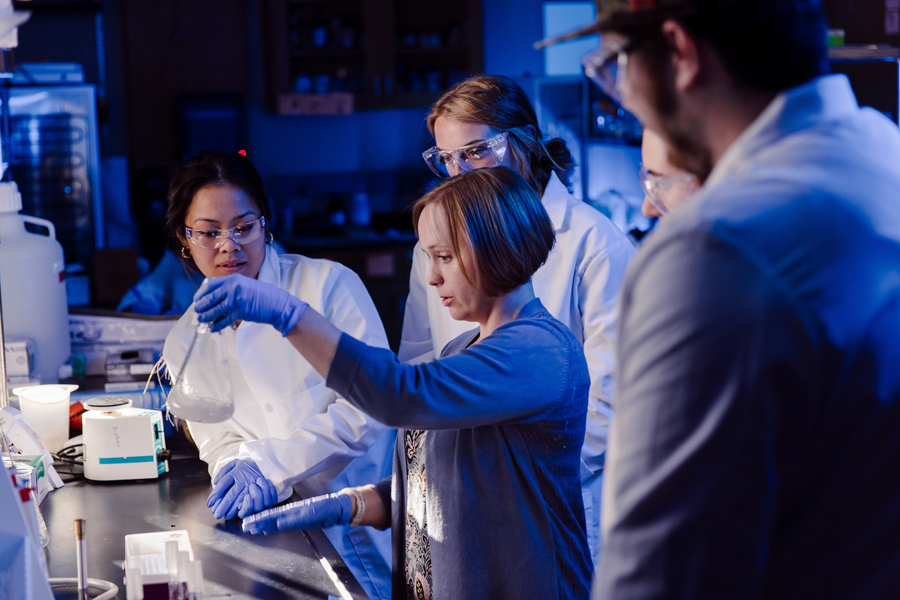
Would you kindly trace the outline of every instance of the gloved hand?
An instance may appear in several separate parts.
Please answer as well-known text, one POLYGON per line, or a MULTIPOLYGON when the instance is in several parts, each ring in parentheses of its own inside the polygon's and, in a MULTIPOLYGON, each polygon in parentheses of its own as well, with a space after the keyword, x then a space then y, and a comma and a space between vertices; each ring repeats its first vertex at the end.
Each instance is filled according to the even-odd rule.
POLYGON ((230 519, 236 515, 242 518, 276 504, 278 494, 274 485, 264 477, 253 459, 241 458, 226 464, 216 475, 213 480, 213 489, 207 500, 207 505, 217 519, 221 518, 230 519))
POLYGON ((293 328, 302 316, 308 304, 274 285, 263 283, 239 274, 233 274, 216 278, 206 279, 194 296, 194 307, 200 322, 211 323, 210 332, 219 331, 239 320, 244 320, 272 325, 284 336, 293 328))
POLYGON ((263 533, 274 530, 297 530, 330 527, 337 524, 349 524, 352 516, 352 497, 345 493, 335 493, 316 497, 270 509, 254 515, 244 520, 242 525, 243 531, 254 534, 263 533))

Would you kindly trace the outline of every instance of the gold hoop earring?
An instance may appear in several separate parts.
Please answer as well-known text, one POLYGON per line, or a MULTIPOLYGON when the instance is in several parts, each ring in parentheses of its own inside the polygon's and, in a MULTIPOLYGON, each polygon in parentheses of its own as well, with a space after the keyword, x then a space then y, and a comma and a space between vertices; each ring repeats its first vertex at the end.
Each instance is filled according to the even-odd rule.
POLYGON ((184 259, 188 259, 191 258, 191 254, 189 249, 185 246, 183 246, 181 250, 181 254, 184 259))
POLYGON ((271 244, 274 240, 274 235, 270 232, 269 231, 266 235, 265 242, 267 244, 271 244))

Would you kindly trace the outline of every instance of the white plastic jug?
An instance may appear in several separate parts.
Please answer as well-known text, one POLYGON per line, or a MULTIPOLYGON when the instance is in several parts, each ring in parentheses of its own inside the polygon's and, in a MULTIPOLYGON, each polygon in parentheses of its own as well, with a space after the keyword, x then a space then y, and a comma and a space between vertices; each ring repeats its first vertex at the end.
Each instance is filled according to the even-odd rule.
POLYGON ((69 438, 70 393, 77 389, 78 385, 39 385, 30 387, 16 388, 12 391, 19 399, 21 413, 24 420, 35 432, 50 452, 58 452, 69 438))
POLYGON ((20 214, 22 207, 21 197, 15 182, 1 182, 0 187, 0 287, 5 338, 33 338, 36 344, 34 374, 40 376, 42 383, 56 382, 58 369, 70 356, 69 333, 63 250, 56 238, 55 227, 50 221, 20 214), (48 228, 49 236, 26 231, 25 222, 48 228))

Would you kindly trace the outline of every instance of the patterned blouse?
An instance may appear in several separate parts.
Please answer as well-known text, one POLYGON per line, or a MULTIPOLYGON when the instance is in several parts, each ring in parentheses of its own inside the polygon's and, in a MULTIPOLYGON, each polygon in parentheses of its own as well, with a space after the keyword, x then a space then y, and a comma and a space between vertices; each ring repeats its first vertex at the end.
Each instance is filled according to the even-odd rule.
POLYGON ((423 445, 426 432, 419 430, 405 430, 405 454, 408 476, 406 494, 406 506, 407 506, 405 539, 406 549, 406 592, 407 600, 432 600, 432 571, 426 513, 426 500, 427 480, 426 476, 423 445))

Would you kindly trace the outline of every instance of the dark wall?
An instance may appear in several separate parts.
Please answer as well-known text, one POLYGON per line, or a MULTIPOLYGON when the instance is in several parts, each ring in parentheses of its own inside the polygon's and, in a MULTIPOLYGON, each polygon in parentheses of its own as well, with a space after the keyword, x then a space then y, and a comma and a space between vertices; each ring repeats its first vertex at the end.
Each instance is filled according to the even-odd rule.
POLYGON ((130 155, 135 171, 149 166, 173 164, 179 160, 175 107, 178 95, 217 92, 230 92, 245 97, 248 79, 247 38, 244 0, 153 0, 153 2, 125 2, 121 4, 122 30, 124 37, 125 86, 129 111, 130 155))
POLYGON ((16 59, 21 62, 77 62, 83 66, 87 80, 92 83, 99 82, 97 51, 97 28, 98 18, 102 24, 101 6, 78 8, 42 8, 39 4, 32 9, 33 14, 31 19, 18 29, 19 47, 16 51, 16 59))
POLYGON ((900 47, 900 6, 897 2, 882 0, 822 0, 829 28, 845 30, 847 44, 887 44, 900 47))

